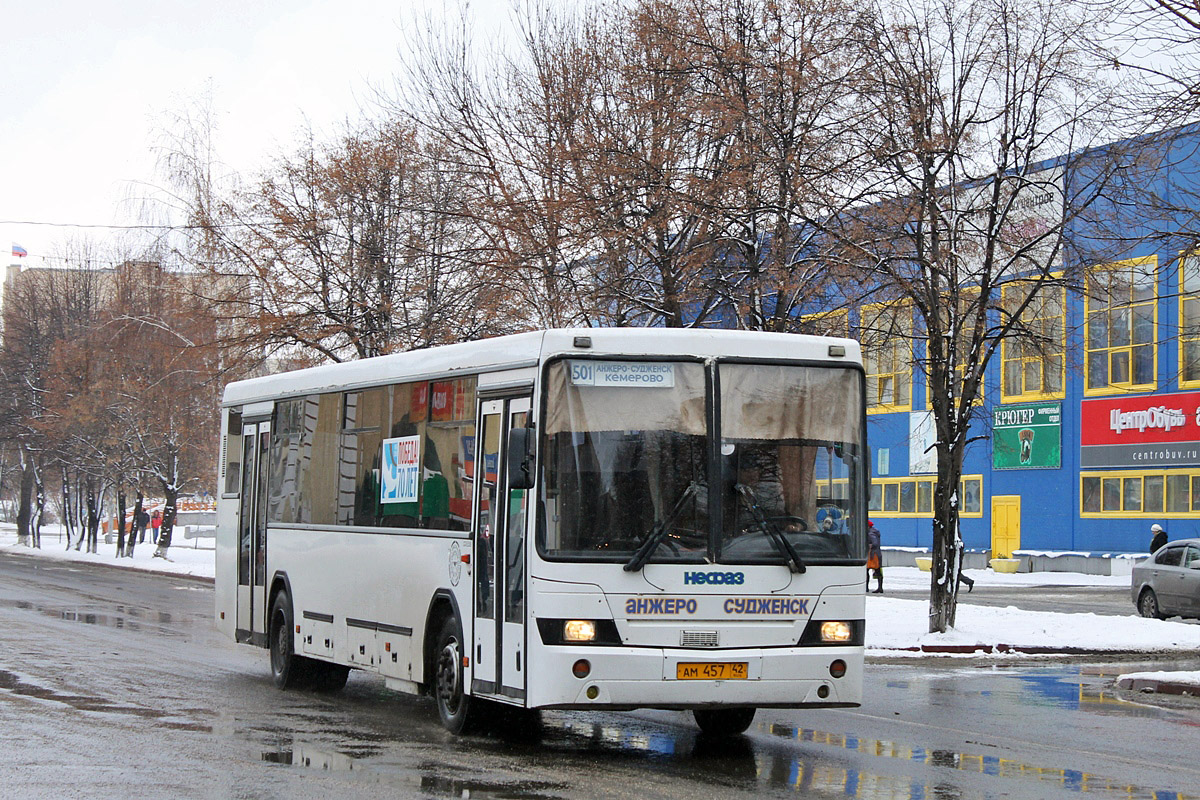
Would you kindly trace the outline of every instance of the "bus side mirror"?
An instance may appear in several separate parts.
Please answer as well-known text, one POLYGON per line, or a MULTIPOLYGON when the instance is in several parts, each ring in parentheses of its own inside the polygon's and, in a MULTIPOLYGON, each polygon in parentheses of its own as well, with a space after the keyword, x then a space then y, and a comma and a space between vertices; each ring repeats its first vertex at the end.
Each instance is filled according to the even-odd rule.
POLYGON ((533 477, 535 429, 531 427, 512 428, 509 432, 507 457, 508 489, 531 489, 533 485, 533 477))

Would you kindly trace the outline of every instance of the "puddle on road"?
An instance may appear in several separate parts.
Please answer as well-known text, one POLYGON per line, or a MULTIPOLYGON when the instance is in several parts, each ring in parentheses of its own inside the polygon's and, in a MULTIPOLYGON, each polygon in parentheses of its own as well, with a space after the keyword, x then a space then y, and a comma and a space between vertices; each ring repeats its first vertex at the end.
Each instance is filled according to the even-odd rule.
MULTIPOLYGON (((421 791, 430 795, 477 800, 554 800, 561 796, 553 790, 566 789, 565 785, 526 781, 510 783, 461 778, 439 774, 445 768, 438 765, 426 764, 419 767, 421 791)), ((382 771, 383 765, 365 764, 359 760, 379 753, 380 748, 358 746, 350 751, 332 750, 295 740, 288 747, 261 752, 261 761, 323 771, 349 772, 354 771, 382 771)))
MULTIPOLYGON (((904 798, 908 800, 980 800, 1002 796, 1041 796, 1070 794, 1131 800, 1200 800, 1200 793, 1147 788, 1076 770, 1046 767, 994 755, 987 744, 969 741, 959 750, 927 749, 899 742, 761 722, 749 736, 722 740, 707 739, 672 716, 657 719, 609 714, 546 712, 539 737, 521 742, 497 737, 467 741, 467 748, 503 747, 505 756, 525 765, 525 772, 578 768, 570 784, 488 782, 447 776, 445 764, 421 764, 421 790, 430 796, 540 800, 586 786, 588 772, 605 771, 606 762, 621 768, 648 768, 664 777, 680 777, 696 785, 820 798, 904 798)), ((398 766, 389 756, 388 742, 402 743, 395 737, 361 730, 340 729, 324 719, 315 734, 339 744, 318 746, 294 740, 282 730, 274 730, 280 746, 261 752, 262 761, 319 770, 389 772, 398 766)), ((1064 672, 1060 669, 1012 674, 1025 696, 1019 702, 1133 715, 1172 713, 1119 703, 1110 690, 1113 675, 1093 667, 1064 672)))
POLYGON ((74 608, 50 607, 23 601, 10 601, 5 604, 20 609, 34 611, 50 618, 118 629, 137 631, 144 630, 167 636, 184 636, 184 633, 167 626, 178 625, 182 623, 185 627, 189 624, 184 618, 177 619, 167 612, 157 612, 131 607, 117 606, 114 614, 100 613, 74 608))
POLYGON ((561 794, 549 793, 556 789, 564 790, 568 787, 556 784, 537 782, 525 782, 513 784, 493 783, 432 775, 426 775, 421 778, 420 790, 438 796, 460 798, 469 798, 473 800, 556 800, 561 794))
POLYGON ((163 712, 144 707, 119 705, 101 697, 82 695, 73 695, 61 693, 51 689, 26 682, 17 675, 0 669, 0 690, 6 690, 15 695, 24 696, 59 703, 83 711, 125 714, 146 718, 160 718, 168 715, 163 712))
POLYGON ((99 696, 69 694, 31 683, 14 673, 0 669, 0 691, 6 691, 14 695, 55 703, 80 711, 126 715, 154 721, 156 725, 177 730, 195 731, 209 733, 212 729, 211 725, 180 718, 177 714, 142 706, 120 704, 99 696))
MULTIPOLYGON (((1144 798, 1148 800, 1194 800, 1200 796, 1174 791, 1152 790, 1074 770, 1042 767, 996 756, 951 750, 916 748, 895 742, 771 724, 768 730, 772 735, 802 742, 842 748, 871 755, 990 776, 1055 784, 1061 789, 1082 794, 1112 794, 1128 799, 1144 798)), ((843 786, 843 795, 853 797, 874 797, 878 788, 876 777, 847 768, 842 774, 825 775, 826 780, 833 778, 832 788, 843 786), (865 780, 871 787, 870 791, 860 792, 858 787, 865 780)), ((912 783, 909 793, 900 796, 912 798, 942 797, 938 787, 912 783)), ((797 780, 803 779, 798 772, 804 768, 797 759, 797 780)), ((953 797, 962 797, 961 790, 955 788, 953 797)))
MULTIPOLYGON (((586 721, 569 715, 546 714, 539 741, 506 745, 512 755, 529 762, 531 769, 542 763, 563 767, 571 758, 580 759, 582 781, 588 770, 604 770, 604 758, 629 764, 629 758, 641 758, 657 772, 678 772, 696 782, 739 790, 784 790, 803 796, 838 798, 901 798, 917 800, 990 798, 1006 792, 1036 796, 1050 790, 1086 795, 1115 796, 1128 800, 1196 800, 1200 796, 1174 791, 1152 790, 1072 770, 1041 767, 983 753, 917 748, 897 742, 773 724, 757 726, 757 730, 779 740, 789 740, 796 745, 788 746, 745 737, 716 740, 644 719, 631 718, 628 725, 586 721), (829 752, 828 747, 945 770, 1004 779, 1007 787, 964 785, 966 778, 931 779, 927 773, 915 778, 886 767, 875 771, 858 768, 850 757, 829 752)), ((421 791, 440 797, 465 797, 490 800, 551 800, 575 786, 542 782, 492 782, 445 776, 445 765, 422 764, 421 791)), ((386 771, 391 765, 363 760, 384 753, 384 747, 362 743, 333 749, 293 740, 287 744, 261 753, 262 761, 325 771, 386 771)), ((342 737, 359 740, 359 732, 340 731, 342 737)), ((372 742, 387 739, 371 735, 372 742)))

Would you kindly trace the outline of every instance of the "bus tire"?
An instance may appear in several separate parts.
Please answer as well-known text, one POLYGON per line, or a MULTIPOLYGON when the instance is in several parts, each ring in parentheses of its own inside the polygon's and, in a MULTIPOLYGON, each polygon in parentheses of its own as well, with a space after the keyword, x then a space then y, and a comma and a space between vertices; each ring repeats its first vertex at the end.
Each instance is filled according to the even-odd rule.
POLYGON ((272 604, 269 628, 269 644, 271 671, 275 685, 281 689, 297 688, 305 684, 309 677, 308 660, 296 654, 294 649, 292 604, 287 590, 279 590, 272 604))
POLYGON ((433 655, 433 689, 440 719, 446 729, 456 735, 473 733, 481 727, 484 703, 472 697, 466 692, 463 659, 463 637, 460 624, 454 616, 449 616, 443 622, 438 634, 433 655))
POLYGON ((748 729, 754 719, 756 708, 719 708, 717 709, 693 709, 693 715, 698 726, 705 735, 717 737, 724 737, 742 734, 748 729))

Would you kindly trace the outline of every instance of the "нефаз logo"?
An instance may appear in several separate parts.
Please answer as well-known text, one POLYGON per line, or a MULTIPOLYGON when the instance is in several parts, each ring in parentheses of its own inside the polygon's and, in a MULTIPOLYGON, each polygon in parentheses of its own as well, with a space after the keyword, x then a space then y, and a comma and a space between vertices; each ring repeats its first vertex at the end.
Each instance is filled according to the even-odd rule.
POLYGON ((693 571, 684 573, 684 585, 708 584, 717 585, 742 585, 744 581, 744 572, 705 572, 693 571))

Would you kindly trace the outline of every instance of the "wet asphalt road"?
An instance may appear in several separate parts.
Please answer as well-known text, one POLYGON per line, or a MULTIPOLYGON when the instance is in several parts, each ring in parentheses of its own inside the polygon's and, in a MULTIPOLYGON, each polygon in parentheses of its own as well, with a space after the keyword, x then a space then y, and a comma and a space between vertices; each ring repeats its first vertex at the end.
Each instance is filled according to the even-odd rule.
POLYGON ((1200 706, 1155 707, 1127 701, 1110 689, 1116 673, 1144 669, 1200 669, 1200 661, 1103 664, 916 659, 870 664, 863 708, 838 711, 761 711, 748 735, 725 743, 701 740, 687 715, 670 712, 546 714, 541 739, 515 741, 496 736, 456 740, 440 729, 431 702, 386 691, 380 680, 354 673, 345 692, 335 696, 276 691, 269 680, 265 651, 225 642, 211 628, 212 587, 205 582, 97 567, 54 563, 0 553, 0 797, 10 798, 370 798, 747 798, 751 797, 982 798, 1119 797, 1181 800, 1200 796, 1200 706))

